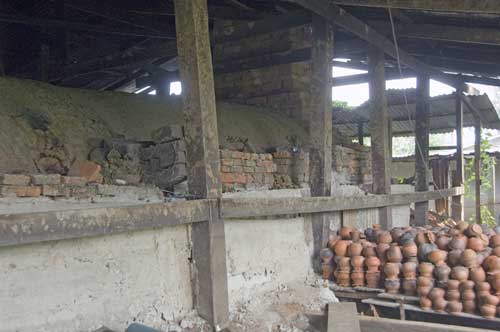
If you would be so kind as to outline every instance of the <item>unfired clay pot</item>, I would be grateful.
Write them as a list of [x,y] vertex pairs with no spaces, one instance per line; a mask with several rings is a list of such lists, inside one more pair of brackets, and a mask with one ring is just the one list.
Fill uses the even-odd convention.
[[488,281],[493,289],[494,289],[496,295],[499,296],[500,294],[500,272],[488,272],[487,275]]
[[386,254],[387,250],[390,248],[390,245],[386,243],[379,243],[376,249],[378,258],[382,261],[380,262],[385,262],[386,260]]
[[465,313],[474,314],[475,314],[476,310],[476,301],[474,300],[464,300],[462,301],[463,305],[463,310]]
[[362,255],[366,258],[374,256],[376,256],[376,245],[375,245],[371,243],[367,243],[363,248]]
[[335,273],[337,285],[344,287],[349,287],[350,285],[350,273],[348,272],[343,272],[339,271]]
[[487,294],[480,297],[480,305],[479,310],[480,308],[481,315],[487,318],[494,318],[496,314],[497,310],[498,309],[496,309],[499,303],[499,299],[496,295]]
[[495,255],[492,255],[488,257],[483,261],[483,266],[487,272],[492,272],[499,271],[500,269],[500,259],[499,257]]
[[322,263],[322,278],[326,280],[330,280],[333,273],[334,269],[331,263]]
[[435,276],[437,280],[438,286],[443,287],[447,285],[451,271],[451,269],[448,265],[444,264],[441,264],[434,269],[434,276]]
[[471,224],[465,229],[464,234],[467,235],[469,237],[474,237],[479,235],[483,233],[481,226],[477,224]]
[[500,246],[493,248],[493,250],[492,254],[498,257],[500,257]]
[[322,259],[323,263],[330,263],[334,255],[334,253],[329,248],[325,248],[320,251],[320,258]]
[[433,288],[434,284],[434,283],[433,279],[427,277],[423,277],[421,276],[417,278],[417,292],[419,296],[427,296]]

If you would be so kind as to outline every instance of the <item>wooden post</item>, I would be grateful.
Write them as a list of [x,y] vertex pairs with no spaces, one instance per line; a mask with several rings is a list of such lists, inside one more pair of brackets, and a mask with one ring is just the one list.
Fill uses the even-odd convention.
[[364,139],[363,124],[364,123],[360,122],[358,124],[358,142],[360,145],[364,145]]
[[208,321],[216,330],[225,328],[229,320],[224,223],[220,216],[221,185],[220,180],[220,161],[213,73],[208,23],[207,0],[174,0],[179,61],[181,82],[183,82],[183,112],[185,119],[185,130],[187,146],[188,184],[190,194],[203,198],[213,199],[211,204],[209,221],[192,225],[192,242],[194,303],[199,315]]
[[[457,149],[456,154],[456,170],[453,182],[454,187],[464,186],[464,168],[463,143],[463,110],[462,91],[459,89],[457,89],[455,98],[456,124],[456,145]],[[464,195],[458,196],[452,196],[452,218],[457,221],[464,220]]]
[[[415,131],[415,192],[429,191],[429,127],[430,123],[429,116],[429,102],[430,84],[429,77],[426,75],[417,75],[417,88],[416,92],[417,96],[416,100]],[[424,226],[428,219],[429,201],[415,203],[415,222],[417,226]]]
[[[309,110],[310,156],[310,180],[312,196],[331,196],[332,149],[332,91],[331,87],[333,50],[333,28],[326,20],[319,16],[313,14],[312,23],[313,36],[312,41],[312,63],[311,106]],[[314,244],[314,257],[318,256],[320,250],[324,247],[328,240],[330,221],[331,214],[320,213],[312,215],[312,221]]]
[[50,47],[46,44],[42,44],[40,50],[40,73],[39,73],[41,82],[42,81],[47,82],[49,81],[50,63]]
[[476,223],[480,224],[482,223],[481,218],[481,122],[479,117],[476,114],[474,117],[475,121],[474,125],[475,133],[474,158],[475,185],[475,207]]
[[[370,122],[371,142],[372,164],[373,190],[373,194],[389,194],[391,191],[391,176],[390,169],[391,165],[389,135],[389,118],[387,104],[385,82],[385,62],[384,51],[371,45],[368,54],[368,62],[370,78],[369,86],[370,104]],[[388,229],[392,228],[392,213],[390,207],[379,208],[379,220],[381,225],[384,229]]]

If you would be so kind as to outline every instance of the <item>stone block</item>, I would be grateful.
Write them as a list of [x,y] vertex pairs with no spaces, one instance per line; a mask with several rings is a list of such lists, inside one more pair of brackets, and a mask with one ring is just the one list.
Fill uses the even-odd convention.
[[71,197],[71,186],[67,185],[59,184],[45,184],[47,185],[42,185],[42,194],[43,196],[52,197],[67,197],[67,198]]
[[0,188],[0,196],[5,197],[36,197],[40,196],[42,191],[40,186],[23,186],[5,185],[1,185]]
[[56,185],[61,184],[61,175],[59,174],[37,174],[31,176],[31,180],[34,185]]
[[29,185],[31,181],[31,177],[26,175],[18,174],[1,174],[0,177],[0,184],[3,185],[25,186]]
[[231,172],[232,168],[230,166],[226,166],[222,165],[221,168],[221,172],[223,172],[227,173]]
[[155,146],[151,146],[149,147],[143,148],[141,151],[141,160],[146,161],[147,161],[153,158],[155,154]]
[[221,152],[220,153],[221,159],[231,159],[232,157],[232,151],[227,150],[223,149],[219,151]]
[[233,166],[233,159],[222,159],[221,161],[221,165],[224,166]]
[[[266,167],[271,166],[273,165],[273,161],[271,160],[259,160],[258,162],[257,160],[256,166],[262,167]],[[278,161],[277,162],[278,164]]]
[[258,166],[256,167],[255,168],[255,173],[265,173],[266,170],[265,167],[262,167]]
[[221,181],[224,183],[237,183],[242,184],[246,183],[246,177],[244,174],[232,173],[221,173]]
[[249,167],[253,167],[257,166],[257,164],[255,160],[246,160],[245,162],[245,166]]
[[157,142],[161,142],[175,140],[184,138],[183,137],[183,131],[182,126],[178,125],[168,125],[170,126],[165,126],[158,129],[154,131],[151,135],[152,139],[156,141]]
[[61,184],[73,185],[78,186],[84,186],[87,184],[87,180],[85,177],[69,176],[62,176],[61,179]]
[[241,166],[232,166],[231,169],[232,172],[235,173],[242,173],[243,171],[243,167]]
[[243,167],[243,172],[246,173],[255,173],[255,167]]
[[72,176],[85,177],[89,183],[103,183],[103,177],[101,173],[101,166],[91,161],[80,161],[76,160],[72,165],[68,173],[68,176]]
[[71,186],[71,197],[78,199],[81,199],[95,197],[97,194],[97,185],[89,185],[85,186]]
[[233,165],[236,166],[243,166],[244,163],[242,159],[233,159]]
[[233,151],[232,154],[232,158],[235,159],[243,159],[243,158],[245,154],[243,152],[237,151]]

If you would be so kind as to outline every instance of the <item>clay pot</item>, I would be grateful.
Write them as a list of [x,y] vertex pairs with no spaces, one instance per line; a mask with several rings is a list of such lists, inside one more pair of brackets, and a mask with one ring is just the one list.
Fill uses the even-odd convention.
[[448,245],[448,247],[452,250],[460,250],[462,251],[466,249],[467,243],[467,237],[462,234],[458,234],[458,235],[453,236]]
[[462,254],[461,259],[462,264],[467,267],[470,268],[477,266],[477,254],[474,250],[470,249],[466,249]]
[[488,277],[488,281],[493,289],[494,289],[495,293],[497,296],[500,295],[500,272],[489,272],[487,273]]
[[338,262],[338,267],[339,271],[349,273],[351,269],[350,258],[348,257],[340,257],[339,261]]
[[428,254],[435,250],[438,250],[438,248],[435,244],[431,243],[425,243],[420,245],[419,244],[418,255],[419,259],[422,261],[426,261],[427,259]]
[[443,289],[439,288],[433,288],[429,294],[428,296],[432,301],[433,305],[433,309],[437,311],[444,311],[446,308],[447,302],[444,298],[445,292]]
[[494,295],[489,294],[485,294],[480,297],[479,302],[481,304],[479,308],[480,309],[481,315],[487,318],[494,318],[497,312],[497,307],[500,301],[498,297]]
[[423,296],[421,297],[420,298],[420,305],[421,309],[426,310],[431,310],[432,306],[432,301],[428,298]]
[[351,233],[354,229],[351,227],[345,226],[341,228],[339,232],[340,237],[344,240],[351,240]]
[[476,283],[476,290],[478,297],[484,296],[486,295],[490,295],[491,285],[487,282],[478,282],[480,283]]
[[440,298],[444,298],[445,292],[445,290],[440,288],[433,288],[431,292],[429,293],[428,297],[433,301],[436,299]]
[[339,240],[335,245],[334,252],[335,250],[335,255],[338,257],[343,257],[347,255],[347,249],[350,243],[350,241],[344,240]]
[[351,235],[351,240],[354,242],[359,242],[361,238],[361,234],[359,230],[355,229],[354,228],[351,232],[350,237]]
[[412,239],[405,242],[402,247],[402,253],[405,259],[406,258],[407,259],[412,257],[416,257],[418,253],[418,248],[415,242]]
[[336,277],[336,281],[339,286],[345,287],[349,287],[350,285],[350,274],[349,272],[345,272],[337,271],[335,277]]
[[414,244],[414,240],[416,235],[417,234],[415,230],[408,230],[399,238],[399,242],[403,247],[408,242],[413,242]]
[[402,282],[402,287],[405,295],[410,296],[415,296],[417,293],[417,282],[416,278],[404,278]]
[[459,301],[448,301],[446,308],[446,311],[451,314],[461,313],[463,310],[463,304]]
[[419,247],[420,246],[426,243],[434,243],[436,238],[435,237],[434,233],[431,231],[423,231],[425,232],[420,232],[416,235],[415,240],[415,241]]
[[437,238],[436,242],[435,242],[439,249],[442,250],[448,250],[448,245],[451,240],[452,239],[448,236],[441,236]]
[[469,269],[465,268],[467,267],[460,266],[456,266],[452,268],[451,274],[451,278],[460,282],[467,280],[469,276]]
[[483,231],[480,225],[476,224],[471,224],[465,229],[464,234],[467,235],[469,237],[474,237],[479,235],[483,233]]
[[434,287],[434,283],[433,279],[427,277],[423,277],[421,276],[417,278],[417,292],[419,296],[427,296],[433,288]]
[[381,273],[379,272],[367,272],[365,278],[366,276],[367,287],[372,288],[379,288],[380,284],[381,277]]
[[471,314],[475,314],[476,310],[476,304],[475,300],[469,300],[467,301],[462,301],[463,305],[463,312]]
[[486,271],[490,272],[499,271],[500,269],[500,258],[494,255],[492,255],[488,257],[483,261],[483,267],[484,267]]
[[362,272],[365,259],[363,256],[355,256],[351,258],[351,265],[353,269],[353,271],[358,272]]
[[334,251],[335,245],[339,239],[338,235],[336,233],[332,232],[329,233],[328,248],[329,248],[333,251]]
[[376,245],[375,245],[371,243],[367,243],[363,248],[362,255],[366,258],[376,256]]
[[434,270],[434,275],[438,281],[438,286],[444,287],[447,285],[451,271],[451,269],[448,265],[444,264],[437,266]]
[[357,256],[361,256],[362,250],[363,250],[363,246],[358,242],[352,242],[348,247],[347,251],[347,255],[352,258],[353,257]]
[[327,280],[331,279],[334,269],[332,265],[329,263],[322,263],[322,278],[326,280]]
[[420,275],[425,277],[432,278],[433,275],[434,265],[430,263],[426,262],[421,262],[423,263],[420,263],[418,268],[419,270]]
[[409,279],[416,279],[417,271],[417,264],[418,263],[414,262],[409,261],[411,262],[406,262],[402,265],[402,269],[404,278]]
[[427,259],[431,262],[435,264],[437,266],[445,264],[445,262],[448,253],[446,251],[437,249],[431,252],[427,255]]
[[403,257],[401,251],[400,247],[396,244],[398,243],[392,243],[386,253],[386,258],[388,262],[395,263],[399,263],[401,262]]
[[461,262],[461,256],[463,252],[462,250],[456,249],[455,250],[451,250],[448,254],[448,256],[447,261],[449,266],[452,267],[459,265]]
[[367,240],[371,242],[376,242],[376,237],[374,235],[374,229],[372,228],[366,228],[364,232],[365,235]]
[[482,251],[477,253],[476,261],[479,266],[483,264],[486,258],[489,257],[492,250],[491,248],[487,247],[486,249]]
[[320,258],[322,259],[323,263],[330,263],[334,255],[334,254],[331,249],[327,248],[325,248],[320,251]]
[[397,294],[399,293],[400,285],[400,280],[399,278],[395,279],[390,279],[386,278],[384,283],[385,287],[387,293],[393,294]]
[[380,243],[384,243],[389,244],[393,241],[391,233],[387,231],[383,231],[379,233],[378,236],[377,242],[380,244]]
[[483,268],[479,266],[472,269],[470,269],[470,273],[469,276],[472,281],[477,284],[485,281],[486,279],[486,273]]
[[461,299],[461,295],[459,290],[458,289],[456,290],[447,290],[446,295],[446,299],[449,301],[460,301]]
[[398,242],[398,244],[401,237],[405,232],[402,228],[396,227],[397,228],[393,228],[390,232],[393,240],[393,242]]
[[490,237],[488,235],[484,234],[481,234],[477,236],[483,243],[483,244],[486,248],[489,244],[489,241]]
[[500,246],[496,247],[495,247],[492,252],[492,254],[498,257],[500,257]]
[[368,272],[378,272],[380,264],[381,264],[380,260],[375,256],[371,256],[365,259],[365,265],[367,266]]
[[495,248],[500,246],[500,234],[494,234],[489,240],[489,245],[491,248]]
[[486,318],[491,319],[495,318],[495,317],[497,310],[496,306],[488,305],[489,304],[484,304],[480,306],[480,311],[482,316]]
[[459,280],[451,279],[449,279],[447,285],[447,290],[459,290],[460,282]]
[[385,262],[386,258],[386,253],[387,251],[390,247],[390,245],[386,243],[379,243],[376,249],[378,258],[383,262]]
[[396,263],[386,263],[384,266],[384,273],[387,279],[397,279],[400,272],[400,264]]
[[365,276],[364,272],[352,272],[351,274],[352,286],[357,287],[363,287],[365,284]]
[[467,243],[467,249],[471,249],[475,251],[475,252],[479,252],[484,250],[484,244],[482,240],[476,237],[470,237]]
[[455,227],[460,233],[464,233],[464,232],[469,226],[469,224],[463,221],[458,221]]

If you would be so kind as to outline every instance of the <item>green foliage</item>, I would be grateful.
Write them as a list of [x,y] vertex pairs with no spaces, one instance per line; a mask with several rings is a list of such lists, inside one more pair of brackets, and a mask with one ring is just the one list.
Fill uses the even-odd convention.
[[[481,140],[480,148],[481,170],[480,175],[481,187],[481,191],[491,190],[492,186],[490,175],[493,171],[496,163],[495,158],[490,157],[487,151],[490,149],[491,145],[489,139],[491,135],[490,133],[486,133]],[[476,177],[474,170],[474,158],[467,160],[465,167],[465,173],[469,175],[465,180],[464,184],[466,197],[471,198],[475,201],[475,197],[474,192],[471,188],[475,181]],[[481,207],[481,221],[491,227],[496,226],[496,220],[487,206],[483,205]],[[474,214],[469,221],[474,222],[475,218]]]
[[332,106],[333,108],[337,108],[349,111],[354,109],[354,107],[348,105],[348,103],[344,101],[340,101],[334,100],[332,102]]

